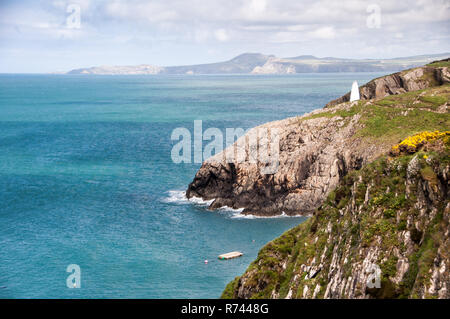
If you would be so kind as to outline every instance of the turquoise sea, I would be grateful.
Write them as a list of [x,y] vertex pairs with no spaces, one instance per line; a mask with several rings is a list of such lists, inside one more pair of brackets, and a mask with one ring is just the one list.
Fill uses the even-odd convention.
[[[362,84],[382,73],[341,73],[336,74],[305,74],[281,76],[80,76],[58,75],[0,75],[0,298],[217,298],[230,280],[243,273],[263,245],[306,219],[302,218],[244,218],[236,212],[223,210],[210,213],[202,202],[189,202],[181,196],[201,164],[174,164],[171,159],[171,148],[177,142],[170,139],[172,129],[186,126],[192,133],[194,120],[203,120],[203,128],[248,128],[270,121],[299,115],[321,107],[329,101],[349,91],[354,80]],[[66,288],[66,266],[77,263],[81,269],[81,289]],[[224,262],[217,259],[219,254],[236,250],[243,251],[245,256]]]

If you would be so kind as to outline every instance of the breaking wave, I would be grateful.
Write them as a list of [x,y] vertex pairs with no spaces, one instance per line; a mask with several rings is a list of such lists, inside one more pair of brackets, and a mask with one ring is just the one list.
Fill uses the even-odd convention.
[[[197,205],[195,206],[209,207],[214,200],[203,200],[202,198],[194,197],[187,199],[185,191],[179,190],[172,190],[167,192],[167,196],[162,201],[166,203],[170,203],[179,205],[192,204]],[[242,214],[244,208],[235,209],[227,206],[224,206],[214,210],[219,213],[226,215],[228,217],[236,219],[252,219],[275,218],[292,218],[305,217],[300,215],[296,216],[287,215],[284,211],[281,215],[270,216],[261,216],[250,214]]]
[[215,200],[204,200],[200,198],[196,197],[193,197],[189,199],[186,196],[185,191],[179,190],[172,190],[167,192],[168,196],[163,199],[163,202],[167,203],[182,204],[195,204],[201,206],[208,206]]

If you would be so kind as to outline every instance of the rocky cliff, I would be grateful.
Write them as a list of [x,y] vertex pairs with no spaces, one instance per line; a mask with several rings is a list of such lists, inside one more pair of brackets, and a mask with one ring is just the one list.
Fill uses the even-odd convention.
[[450,132],[427,132],[410,137],[392,148],[389,154],[381,157],[359,170],[348,173],[341,181],[336,189],[330,193],[327,199],[308,221],[290,230],[264,247],[244,274],[230,283],[223,293],[222,298],[450,298],[450,243],[449,236],[450,190],[449,186],[450,160]]
[[[434,64],[383,77],[370,82],[361,88],[361,95],[364,100],[356,102],[345,102],[346,96],[337,100],[343,103],[332,102],[326,108],[298,117],[269,123],[253,129],[230,148],[205,161],[189,186],[186,193],[188,198],[195,196],[208,200],[214,199],[211,209],[227,206],[234,208],[244,208],[243,214],[252,214],[270,216],[285,213],[289,215],[310,215],[321,205],[326,197],[351,170],[359,169],[390,149],[392,144],[409,135],[422,130],[444,130],[449,127],[448,100],[450,91],[448,61],[447,64]],[[278,132],[279,144],[278,169],[271,174],[262,174],[261,163],[249,162],[261,148],[260,140],[249,137],[257,135],[260,128]],[[230,160],[228,155],[239,150],[244,152],[244,161]]]
[[295,64],[285,62],[281,59],[274,57],[270,57],[265,64],[261,66],[257,66],[253,69],[251,73],[254,74],[292,74],[297,73]]
[[[397,94],[424,89],[432,86],[441,85],[450,82],[450,73],[447,67],[435,67],[433,63],[428,66],[403,71],[379,78],[375,79],[360,87],[360,98],[364,100],[383,98],[389,95]],[[350,92],[341,97],[328,103],[326,106],[327,107],[350,101]],[[450,59],[445,59],[447,60],[439,61],[438,63],[448,62]]]

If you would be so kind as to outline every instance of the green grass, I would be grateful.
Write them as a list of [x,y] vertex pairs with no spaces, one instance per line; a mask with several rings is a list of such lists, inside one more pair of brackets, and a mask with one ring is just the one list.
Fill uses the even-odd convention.
[[240,277],[236,277],[234,280],[227,284],[227,285],[221,296],[222,299],[234,299],[235,297],[235,295],[234,294],[237,288]]
[[379,100],[374,101],[375,104],[381,106],[394,106],[412,108],[423,108],[433,110],[449,101],[450,97],[450,85],[447,84],[442,86],[410,92],[405,93],[397,95],[391,95]]
[[450,127],[450,114],[433,112],[440,106],[450,101],[450,84],[440,86],[397,95],[391,95],[379,100],[365,101],[360,101],[347,109],[328,110],[323,112],[299,118],[299,123],[309,120],[319,118],[326,118],[341,117],[344,121],[348,121],[357,114],[361,115],[359,122],[361,124],[360,129],[356,132],[355,137],[368,139],[372,142],[377,142],[385,144],[393,144],[406,137],[422,131],[432,131],[436,130],[445,131]]
[[422,96],[418,98],[423,102],[430,104],[435,108],[436,107],[444,104],[448,101],[448,97],[444,96]]
[[431,63],[426,66],[439,67],[450,67],[450,61],[439,61],[437,62]]
[[341,117],[345,119],[346,118],[351,117],[357,114],[361,111],[362,104],[361,102],[351,107],[347,110],[337,110],[325,112],[323,112],[304,117],[299,118],[300,122],[312,119],[321,118],[326,118]]
[[438,177],[430,166],[424,166],[420,171],[421,174],[423,179],[426,180],[433,186],[438,184]]
[[362,116],[360,121],[364,127],[356,133],[356,136],[379,139],[390,144],[392,144],[401,139],[419,132],[426,131],[432,131],[436,130],[445,131],[450,127],[450,114],[441,114],[417,109],[409,110],[405,116],[401,113],[405,110],[375,105],[369,105],[366,109]]
[[[450,137],[444,137],[429,149],[420,149],[416,154],[402,154],[395,157],[383,156],[357,171],[352,171],[344,177],[337,188],[331,192],[323,204],[310,219],[288,231],[262,248],[257,257],[241,278],[244,288],[254,292],[250,298],[270,298],[273,290],[279,293],[279,297],[284,298],[290,290],[294,292],[294,297],[302,297],[306,284],[312,292],[318,283],[321,287],[318,296],[323,297],[328,282],[331,260],[337,257],[345,278],[352,274],[353,266],[364,258],[360,250],[375,245],[380,245],[381,253],[378,262],[382,270],[382,288],[372,296],[379,298],[413,298],[420,295],[416,287],[423,287],[425,282],[429,282],[429,271],[435,256],[437,247],[442,242],[443,232],[449,226],[442,221],[443,204],[437,208],[437,215],[425,229],[419,231],[407,223],[408,218],[421,218],[415,208],[420,184],[408,184],[409,192],[406,197],[406,172],[408,164],[414,156],[420,157],[420,178],[434,188],[440,183],[435,172],[437,167],[450,164]],[[432,112],[441,105],[449,101],[450,85],[446,85],[370,101],[360,101],[344,110],[334,109],[301,118],[300,121],[318,118],[331,118],[339,116],[346,122],[356,115],[360,115],[355,137],[385,145],[394,145],[408,136],[425,131],[447,131],[450,127],[450,114]],[[403,253],[411,249],[407,256],[411,266],[399,286],[390,280],[396,273],[397,258],[393,252],[396,247]],[[324,264],[322,270],[313,278],[306,279],[306,272],[300,270],[300,265],[309,265],[314,258]],[[235,278],[224,290],[221,298],[236,298],[239,278]],[[407,247],[399,234],[403,231],[410,231],[413,244]],[[369,184],[369,203],[363,201]],[[425,153],[436,165],[422,158]],[[349,261],[345,263],[341,257],[345,254]],[[331,234],[327,231],[331,222]]]

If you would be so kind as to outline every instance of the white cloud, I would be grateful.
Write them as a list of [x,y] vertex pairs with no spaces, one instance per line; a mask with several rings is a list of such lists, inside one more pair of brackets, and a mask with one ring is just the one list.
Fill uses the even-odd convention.
[[[50,50],[55,54],[69,48],[90,57],[93,50],[130,59],[135,55],[143,56],[143,62],[166,65],[192,62],[184,58],[191,56],[198,63],[213,60],[211,52],[217,52],[217,60],[247,51],[288,56],[311,54],[320,56],[363,57],[389,57],[450,51],[450,2],[446,0],[404,0],[400,2],[388,0],[365,1],[349,0],[202,0],[66,0],[19,2],[0,0],[0,41],[3,52],[9,52],[13,49],[26,49],[33,55],[33,49]],[[65,26],[67,14],[66,9],[69,3],[78,3],[81,8],[81,29],[68,30]],[[367,28],[367,5],[375,2],[381,7],[381,25],[379,29]],[[365,42],[367,49],[353,50],[356,46],[361,47]]]
[[325,26],[327,27],[322,27],[312,31],[308,32],[308,36],[312,38],[323,39],[332,39],[336,37],[336,33],[333,27],[329,26]]
[[225,42],[229,40],[229,36],[227,31],[224,29],[219,29],[215,31],[214,34],[215,37],[218,41]]
[[244,4],[244,5],[241,10],[244,17],[251,19],[260,18],[262,17],[266,10],[267,4],[266,0],[251,0]]
[[195,42],[199,43],[203,43],[209,39],[211,35],[211,34],[208,30],[202,29],[197,29],[194,31],[194,35],[193,37]]

